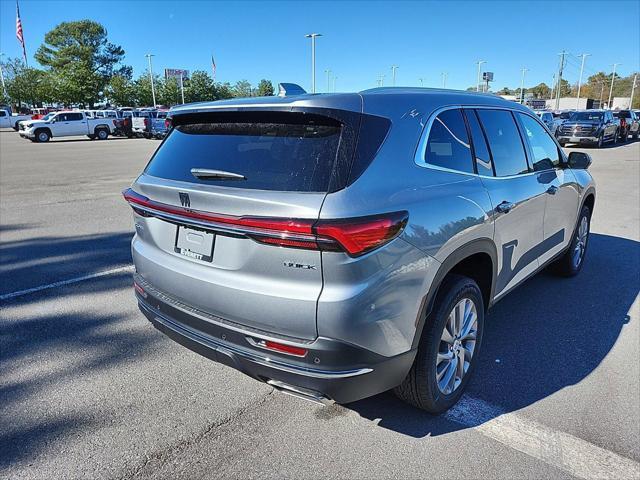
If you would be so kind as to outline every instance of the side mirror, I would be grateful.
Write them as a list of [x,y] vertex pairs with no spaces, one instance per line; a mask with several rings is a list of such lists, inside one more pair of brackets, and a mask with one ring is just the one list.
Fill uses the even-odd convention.
[[592,162],[591,156],[587,153],[578,151],[571,151],[568,157],[568,166],[573,169],[588,169]]

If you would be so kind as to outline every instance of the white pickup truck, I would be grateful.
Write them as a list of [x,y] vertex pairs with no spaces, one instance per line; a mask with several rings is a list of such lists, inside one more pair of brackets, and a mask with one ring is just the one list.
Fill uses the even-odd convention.
[[13,115],[8,111],[4,109],[0,109],[0,128],[13,128],[14,130],[18,130],[18,124],[20,121],[29,120],[32,118],[32,114],[26,115]]
[[94,118],[88,117],[83,111],[67,111],[65,112],[58,112],[53,116],[44,120],[36,120],[28,122],[24,124],[24,129],[19,131],[21,136],[36,142],[46,142],[53,137],[60,137],[85,135],[92,139],[98,139],[102,140],[107,139],[110,134],[113,134],[115,126],[112,118]]

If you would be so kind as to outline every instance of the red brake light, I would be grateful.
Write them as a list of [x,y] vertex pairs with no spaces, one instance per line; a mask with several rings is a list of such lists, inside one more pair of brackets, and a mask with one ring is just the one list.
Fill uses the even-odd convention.
[[218,214],[178,207],[153,201],[137,193],[130,188],[123,192],[124,197],[139,215],[153,216],[155,212],[165,213],[175,216],[196,220],[216,226],[236,228],[257,242],[284,247],[331,251],[344,251],[354,257],[364,254],[389,242],[401,233],[408,220],[408,213],[404,211],[364,217],[333,220],[324,220],[254,217],[238,217]]

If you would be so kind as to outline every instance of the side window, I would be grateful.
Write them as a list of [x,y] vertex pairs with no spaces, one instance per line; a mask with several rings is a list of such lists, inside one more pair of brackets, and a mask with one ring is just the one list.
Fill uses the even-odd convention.
[[4,117],[7,116],[6,111],[2,110],[0,110],[0,117]]
[[443,111],[434,120],[429,135],[425,156],[426,163],[436,166],[468,173],[474,173],[470,147],[465,124],[463,119],[461,110],[457,109]]
[[560,166],[560,155],[556,144],[546,131],[536,120],[525,114],[517,113],[522,123],[526,140],[528,142],[532,156],[532,162],[534,171],[540,171],[554,168]]
[[465,113],[470,129],[476,159],[477,173],[481,175],[494,176],[491,157],[486,142],[485,135],[479,122],[475,110],[467,109],[466,108]]
[[60,114],[56,116],[56,121],[59,122],[64,122],[68,121],[68,114]]
[[514,119],[511,113],[505,110],[499,110],[481,109],[477,111],[487,137],[494,164],[496,175],[500,177],[528,173],[528,166],[524,149],[521,138]]

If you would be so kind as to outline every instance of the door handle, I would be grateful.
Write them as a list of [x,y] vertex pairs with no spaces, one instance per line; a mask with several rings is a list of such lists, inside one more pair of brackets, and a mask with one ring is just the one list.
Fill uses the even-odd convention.
[[558,187],[554,185],[552,185],[545,191],[548,193],[552,195],[554,195],[557,193],[558,189]]
[[496,210],[500,213],[509,213],[515,206],[515,204],[511,202],[505,201],[502,202],[496,206]]

